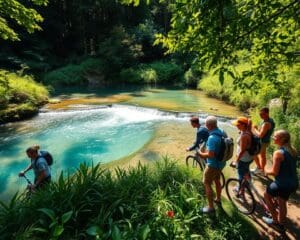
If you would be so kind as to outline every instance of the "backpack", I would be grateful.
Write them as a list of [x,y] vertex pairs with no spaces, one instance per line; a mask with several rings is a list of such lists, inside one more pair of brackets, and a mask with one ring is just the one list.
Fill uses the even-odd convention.
[[51,154],[47,151],[39,151],[40,154],[39,157],[43,157],[46,161],[49,167],[50,166],[53,164],[53,158]]
[[220,136],[221,140],[220,150],[216,156],[217,159],[222,162],[227,161],[232,158],[234,149],[234,143],[233,138],[225,136],[226,134],[225,132],[225,135],[221,135],[216,133],[212,133],[212,135]]
[[251,144],[249,150],[248,148],[248,153],[252,156],[254,156],[258,154],[260,152],[261,148],[261,139],[257,136],[253,134],[251,134]]

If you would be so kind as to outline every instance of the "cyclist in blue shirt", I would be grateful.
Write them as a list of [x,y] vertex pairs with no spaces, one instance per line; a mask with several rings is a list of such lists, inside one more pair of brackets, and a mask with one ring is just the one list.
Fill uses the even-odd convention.
[[197,149],[195,148],[199,148],[200,144],[201,144],[207,141],[209,134],[207,128],[203,127],[202,128],[198,117],[192,117],[190,120],[191,125],[193,128],[197,128],[196,139],[193,145],[187,148],[186,151],[191,151]]
[[[216,157],[220,151],[221,147],[221,137],[219,136],[225,135],[224,131],[218,128],[217,121],[216,117],[212,116],[208,116],[205,121],[205,125],[209,132],[209,136],[206,145],[206,151],[199,151],[200,157],[207,159],[207,163],[204,171],[203,180],[205,187],[205,191],[208,201],[208,205],[200,210],[204,213],[214,212],[214,203],[221,203],[221,192],[222,190],[220,182],[220,177],[222,170],[225,166],[226,162],[219,161]],[[216,198],[217,199],[213,200],[213,195],[212,184],[214,181],[216,188]]]
[[39,153],[39,146],[31,146],[33,147],[29,147],[26,151],[27,155],[31,160],[31,162],[29,165],[25,170],[20,172],[19,175],[20,177],[25,175],[26,172],[32,169],[33,169],[35,177],[34,182],[35,183],[31,186],[32,190],[40,188],[51,181],[51,175],[50,168],[47,163],[46,159],[42,157]]

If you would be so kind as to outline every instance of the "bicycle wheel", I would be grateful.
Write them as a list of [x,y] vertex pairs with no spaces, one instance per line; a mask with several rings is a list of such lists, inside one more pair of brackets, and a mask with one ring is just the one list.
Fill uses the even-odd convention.
[[187,166],[196,168],[199,167],[201,171],[202,170],[203,172],[203,169],[201,165],[197,160],[195,156],[191,155],[190,155],[186,157],[186,164]]
[[249,215],[253,213],[255,209],[256,205],[256,203],[252,193],[248,186],[243,186],[244,190],[244,192],[239,191],[240,187],[240,183],[239,183],[238,179],[231,178],[227,180],[226,185],[226,192],[229,199],[235,207],[236,207],[238,211],[244,214]]

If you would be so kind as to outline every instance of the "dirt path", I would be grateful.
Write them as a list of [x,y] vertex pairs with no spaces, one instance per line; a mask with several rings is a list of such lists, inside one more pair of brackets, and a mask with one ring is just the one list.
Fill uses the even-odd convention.
[[[184,164],[184,160],[187,155],[184,149],[194,141],[194,130],[189,125],[189,123],[176,124],[166,123],[162,125],[157,130],[155,138],[146,146],[129,159],[127,159],[119,162],[121,166],[126,167],[135,165],[140,161],[145,163],[150,161],[154,161],[159,159],[163,156],[167,155],[175,159]],[[298,191],[296,195],[292,196],[288,204],[288,221],[286,225],[287,230],[286,234],[286,238],[282,238],[277,231],[271,228],[262,221],[263,211],[258,205],[257,209],[249,218],[256,227],[260,234],[262,239],[266,239],[275,240],[279,239],[300,240],[300,191]],[[261,195],[262,195],[267,184],[266,178],[257,176],[258,177],[254,177],[254,183]],[[225,176],[235,176],[236,174],[233,169],[226,167],[225,172]],[[225,191],[223,191],[224,198],[226,194]]]
[[[300,193],[299,189],[296,194],[292,195],[289,200],[287,208],[288,210],[287,217],[286,230],[286,236],[281,236],[276,230],[271,228],[261,220],[262,215],[263,216],[264,212],[263,208],[258,206],[256,211],[249,217],[255,225],[259,231],[261,236],[265,239],[275,240],[280,239],[300,240],[300,203],[299,199]],[[263,176],[254,176],[254,184],[257,188],[260,194],[262,195],[269,181]]]

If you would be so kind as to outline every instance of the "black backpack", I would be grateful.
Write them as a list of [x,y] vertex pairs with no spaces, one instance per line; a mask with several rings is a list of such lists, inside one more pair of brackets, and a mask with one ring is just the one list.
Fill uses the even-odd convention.
[[261,148],[261,139],[257,136],[253,134],[251,134],[251,144],[248,150],[248,152],[251,156],[255,156],[256,155],[260,152]]
[[46,161],[49,167],[50,166],[53,164],[53,158],[51,154],[47,151],[39,151],[40,155],[39,153],[39,157],[43,157]]

